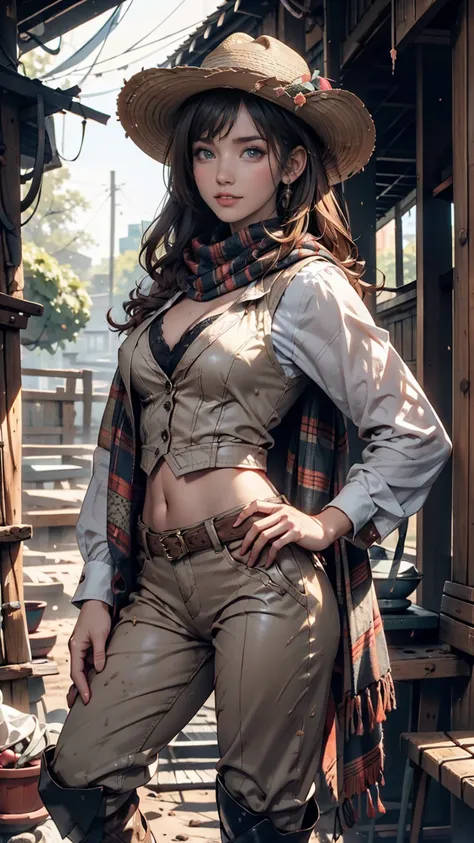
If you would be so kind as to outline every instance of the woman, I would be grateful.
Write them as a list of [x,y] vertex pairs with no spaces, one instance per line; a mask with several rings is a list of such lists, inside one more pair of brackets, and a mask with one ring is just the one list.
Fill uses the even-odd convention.
[[[372,120],[358,99],[348,92],[331,90],[328,81],[310,77],[304,60],[276,39],[234,34],[209,55],[202,67],[142,71],[126,84],[119,98],[119,116],[130,137],[147,153],[170,166],[169,196],[144,249],[146,270],[154,282],[148,294],[136,291],[126,305],[126,332],[94,459],[94,472],[78,525],[78,540],[86,562],[74,601],[81,610],[71,641],[72,708],[56,748],[44,754],[40,792],[62,834],[74,842],[152,840],[137,803],[136,788],[150,779],[149,765],[215,690],[219,749],[217,800],[223,841],[307,841],[318,819],[314,780],[320,770],[347,813],[354,795],[366,794],[369,814],[382,776],[382,720],[395,702],[382,626],[373,591],[366,548],[419,508],[450,453],[450,442],[424,394],[360,299],[362,265],[330,186],[364,167],[375,142]],[[368,443],[361,464],[353,466],[343,487],[346,442],[343,414],[351,417]],[[95,668],[86,676],[85,657],[91,647]],[[112,605],[121,613],[110,639]]]

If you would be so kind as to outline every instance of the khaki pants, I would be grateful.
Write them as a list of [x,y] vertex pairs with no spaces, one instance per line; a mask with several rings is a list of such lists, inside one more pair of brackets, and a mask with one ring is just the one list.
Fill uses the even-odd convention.
[[223,546],[213,538],[215,549],[197,552],[170,563],[163,555],[151,557],[146,550],[146,528],[139,522],[140,543],[138,589],[122,613],[108,644],[106,668],[99,674],[90,673],[91,699],[86,707],[78,697],[63,727],[53,763],[53,773],[64,787],[105,786],[105,816],[117,810],[139,786],[146,784],[150,777],[148,767],[161,749],[184,728],[215,689],[219,755],[217,768],[233,797],[250,810],[267,814],[281,832],[300,829],[307,801],[314,792],[314,781],[320,765],[322,737],[333,665],[341,633],[336,599],[323,565],[314,555],[293,544],[283,548],[268,571],[261,567],[248,568],[239,552],[241,539]]

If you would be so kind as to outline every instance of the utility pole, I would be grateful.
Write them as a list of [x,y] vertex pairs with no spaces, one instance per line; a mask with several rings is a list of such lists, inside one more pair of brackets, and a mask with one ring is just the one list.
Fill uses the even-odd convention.
[[116,205],[116,194],[115,171],[110,171],[110,240],[109,263],[109,308],[113,307],[114,297],[114,273],[115,251],[115,227]]

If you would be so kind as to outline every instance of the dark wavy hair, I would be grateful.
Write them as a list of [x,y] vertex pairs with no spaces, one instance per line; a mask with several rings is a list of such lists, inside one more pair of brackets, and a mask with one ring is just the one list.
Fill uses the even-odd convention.
[[[119,331],[133,329],[183,287],[184,279],[190,272],[183,259],[183,251],[195,236],[208,241],[218,225],[223,225],[201,197],[194,180],[192,147],[194,143],[205,138],[226,137],[235,123],[241,106],[245,106],[259,133],[266,140],[283,171],[292,150],[301,145],[306,149],[308,156],[306,169],[292,185],[291,203],[287,210],[279,212],[282,225],[282,235],[272,234],[276,242],[276,260],[284,257],[296,247],[301,236],[307,232],[312,233],[333,256],[359,294],[372,286],[361,281],[365,266],[352,239],[347,217],[334,191],[329,185],[321,157],[321,142],[309,126],[290,112],[260,97],[234,89],[215,89],[193,96],[184,103],[177,115],[175,128],[167,150],[166,161],[168,165],[167,195],[159,215],[145,234],[140,254],[140,264],[153,282],[148,292],[142,292],[142,282],[136,285],[123,305],[128,318],[124,323],[115,322],[108,311],[109,325]],[[277,187],[277,208],[281,210],[281,195],[284,188],[281,182]]]

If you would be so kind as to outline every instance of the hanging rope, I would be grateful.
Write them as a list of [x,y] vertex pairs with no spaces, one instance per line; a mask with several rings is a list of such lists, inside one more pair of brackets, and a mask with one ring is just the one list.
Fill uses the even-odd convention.
[[395,72],[395,66],[397,58],[397,50],[395,45],[396,41],[395,24],[395,0],[391,0],[391,46],[390,55],[392,63],[392,76]]

